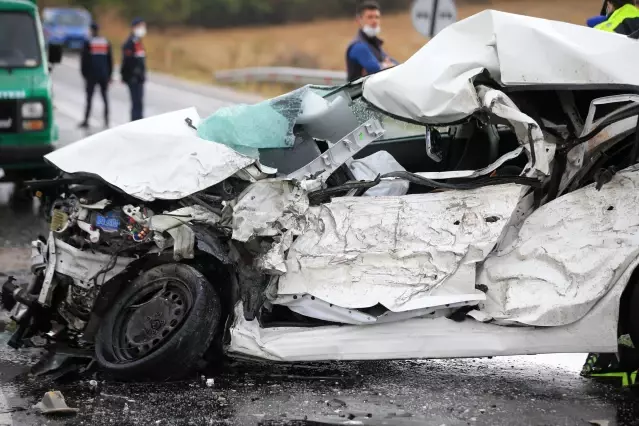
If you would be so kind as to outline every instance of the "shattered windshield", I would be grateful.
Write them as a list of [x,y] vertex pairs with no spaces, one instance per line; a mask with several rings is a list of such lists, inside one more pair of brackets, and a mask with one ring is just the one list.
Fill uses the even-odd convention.
[[259,149],[293,147],[295,140],[293,133],[293,128],[302,110],[302,99],[309,90],[307,86],[291,92],[253,105],[238,105],[222,108],[202,121],[198,129],[198,136],[204,139],[224,144],[245,155],[255,158],[259,157]]
[[425,129],[424,125],[418,125],[395,119],[374,109],[360,97],[353,102],[351,108],[360,124],[364,123],[374,117],[381,122],[385,130],[382,140],[389,140],[420,135],[424,135]]
[[388,140],[413,136],[424,135],[425,127],[397,120],[374,109],[361,98],[352,101],[343,91],[327,96],[335,90],[331,87],[315,86],[308,85],[280,96],[251,105],[234,105],[220,109],[202,121],[198,128],[198,136],[206,140],[224,144],[245,155],[259,159],[259,149],[292,148],[295,143],[294,127],[301,124],[313,138],[330,141],[334,143],[354,129],[373,118],[378,119],[386,131],[383,139]]

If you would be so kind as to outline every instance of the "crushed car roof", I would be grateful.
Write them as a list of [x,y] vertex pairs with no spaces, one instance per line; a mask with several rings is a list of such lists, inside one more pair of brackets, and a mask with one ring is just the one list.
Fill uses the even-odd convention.
[[[584,87],[591,88],[639,86],[639,74],[635,71],[639,65],[639,42],[619,34],[606,32],[568,23],[488,10],[460,21],[446,28],[403,64],[369,77],[364,83],[363,92],[365,99],[380,109],[398,117],[430,124],[451,123],[464,119],[482,107],[475,93],[473,79],[486,70],[492,79],[504,86],[546,86],[570,88]],[[624,66],[619,65],[622,57]]]

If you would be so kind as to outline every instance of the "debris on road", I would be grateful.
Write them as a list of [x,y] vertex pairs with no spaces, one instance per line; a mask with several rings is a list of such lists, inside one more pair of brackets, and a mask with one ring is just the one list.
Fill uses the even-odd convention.
[[68,407],[65,401],[64,397],[60,391],[50,391],[45,393],[41,401],[34,405],[33,409],[34,408],[43,414],[74,414],[79,412],[79,408],[74,408]]
[[347,405],[345,401],[335,398],[334,399],[327,401],[326,400],[326,405],[332,407],[346,407]]

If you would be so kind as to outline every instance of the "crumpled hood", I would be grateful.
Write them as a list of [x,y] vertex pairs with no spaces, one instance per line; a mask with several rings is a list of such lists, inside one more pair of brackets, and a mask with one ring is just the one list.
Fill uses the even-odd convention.
[[[549,86],[557,88],[639,86],[639,74],[635,71],[639,65],[639,43],[624,36],[567,23],[487,10],[456,23],[446,28],[403,64],[371,76],[364,82],[363,97],[382,110],[400,117],[431,124],[452,123],[464,119],[482,107],[474,87],[474,79],[484,71],[503,86]],[[622,67],[619,58],[624,58]]]
[[195,108],[189,108],[136,121],[98,133],[46,155],[45,159],[66,173],[84,173],[96,175],[108,183],[143,201],[151,201],[155,199],[180,199],[216,184],[257,161],[236,152],[227,146],[199,138],[195,130],[186,125],[185,118],[191,118],[194,126],[198,125],[200,118]]

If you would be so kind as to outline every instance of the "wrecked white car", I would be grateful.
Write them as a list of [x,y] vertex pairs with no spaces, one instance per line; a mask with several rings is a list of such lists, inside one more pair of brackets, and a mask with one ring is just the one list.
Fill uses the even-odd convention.
[[[11,279],[3,286],[2,300],[19,326],[10,343],[17,347],[37,334],[53,345],[90,350],[103,369],[122,377],[176,378],[188,374],[221,354],[278,361],[470,357],[567,352],[618,352],[618,336],[627,334],[639,342],[639,286],[636,268],[639,263],[639,138],[637,119],[639,112],[639,45],[634,39],[568,24],[487,10],[447,28],[404,64],[339,88],[306,87],[257,105],[230,107],[201,121],[191,108],[127,124],[92,136],[45,156],[62,173],[59,179],[32,183],[46,201],[51,234],[33,243],[33,280],[24,284]],[[634,349],[622,348],[622,362],[637,362]],[[629,66],[617,67],[619,54]]]

